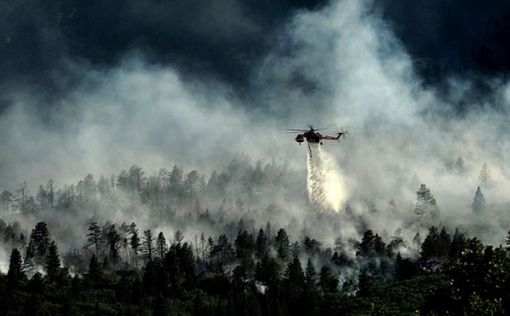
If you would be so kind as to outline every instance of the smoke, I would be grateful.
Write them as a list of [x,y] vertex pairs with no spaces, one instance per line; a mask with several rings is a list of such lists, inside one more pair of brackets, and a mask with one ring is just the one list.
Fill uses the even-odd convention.
[[[292,123],[292,127],[307,123],[324,124],[335,123],[351,132],[340,146],[328,146],[327,153],[333,162],[342,167],[341,178],[349,192],[342,204],[349,205],[357,217],[350,220],[363,222],[359,229],[368,227],[389,237],[393,231],[401,227],[407,240],[412,239],[418,219],[412,215],[416,203],[416,191],[422,183],[426,184],[436,199],[440,210],[439,226],[458,227],[467,233],[479,236],[484,242],[498,244],[504,241],[504,235],[510,226],[502,209],[508,209],[508,200],[503,193],[510,188],[510,175],[506,166],[509,158],[508,128],[509,84],[503,78],[495,78],[485,81],[493,93],[482,100],[469,96],[475,84],[466,78],[448,77],[449,93],[424,84],[414,69],[413,58],[405,49],[373,6],[373,1],[332,1],[324,10],[300,12],[282,33],[283,42],[266,58],[256,78],[269,84],[260,86],[263,98],[271,101],[270,113]],[[494,177],[492,186],[481,187],[489,205],[485,214],[474,215],[470,206],[479,182],[480,169],[486,161]],[[310,200],[322,208],[332,209],[325,201],[326,190],[317,179],[322,170],[309,162],[307,174]],[[473,224],[480,221],[489,223],[485,231]],[[455,109],[464,108],[464,113],[459,116]]]
[[347,198],[347,190],[340,171],[333,157],[323,150],[321,146],[317,143],[308,143],[310,151],[307,155],[307,189],[309,198],[314,208],[320,212],[332,211],[338,213],[344,205]]
[[0,273],[5,273],[8,271],[9,261],[9,255],[4,248],[5,247],[0,247]]
[[[279,161],[293,171],[280,195],[259,195],[257,207],[245,206],[256,216],[265,203],[275,205],[279,225],[286,226],[291,218],[297,218],[299,224],[306,221],[309,233],[330,246],[339,235],[344,239],[358,238],[363,229],[370,228],[386,237],[401,227],[406,240],[412,239],[413,210],[419,185],[425,183],[436,199],[440,210],[440,223],[482,236],[483,242],[501,243],[508,228],[510,174],[506,165],[510,158],[508,111],[510,107],[510,85],[500,77],[487,81],[495,93],[483,101],[468,98],[472,83],[461,78],[449,78],[452,93],[445,96],[433,87],[424,85],[415,72],[412,59],[368,0],[337,0],[320,9],[297,11],[280,30],[272,51],[259,61],[249,77],[248,97],[242,98],[229,86],[204,78],[184,75],[171,66],[148,61],[142,53],[125,55],[122,61],[103,69],[94,68],[77,60],[68,61],[80,80],[71,90],[50,101],[38,98],[38,94],[14,90],[1,96],[13,104],[0,115],[0,174],[0,188],[13,190],[26,179],[33,187],[54,177],[57,186],[76,182],[88,173],[111,175],[134,164],[141,165],[149,176],[161,167],[169,168],[175,163],[207,173],[228,163],[232,158],[242,153],[254,160]],[[302,160],[296,159],[299,148],[282,131],[286,128],[310,124],[336,123],[351,133],[339,146],[327,144],[327,151],[314,147],[305,167]],[[94,212],[106,219],[138,218],[149,226],[153,221],[144,207],[125,197],[113,204],[98,206]],[[488,202],[486,216],[473,216],[470,205],[479,182],[479,170],[486,161],[492,175],[492,185],[481,188]],[[299,197],[307,193],[311,203],[318,211],[335,213],[330,221],[317,221]],[[73,227],[77,220],[71,216],[59,216],[60,227]],[[467,104],[462,116],[451,113],[460,104]],[[307,186],[296,191],[295,179],[307,180]],[[242,217],[239,210],[232,206],[228,211],[234,217]],[[259,215],[258,224],[268,221],[263,215]],[[460,156],[463,162],[462,167],[454,167]],[[352,215],[342,212],[349,205]],[[128,218],[125,211],[130,205],[132,210]],[[91,215],[84,211],[83,217],[89,219]]]

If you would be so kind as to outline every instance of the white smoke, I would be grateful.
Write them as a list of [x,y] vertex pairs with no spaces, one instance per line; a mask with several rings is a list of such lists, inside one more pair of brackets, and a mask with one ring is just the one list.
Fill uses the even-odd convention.
[[[269,55],[254,76],[253,100],[239,100],[227,87],[204,80],[189,80],[170,67],[147,63],[142,56],[127,56],[124,62],[106,71],[83,70],[84,81],[50,107],[45,120],[39,118],[37,96],[17,95],[0,119],[2,154],[0,158],[1,188],[14,190],[17,184],[25,180],[32,184],[44,183],[52,177],[58,185],[75,182],[89,172],[108,175],[135,163],[151,173],[155,168],[172,166],[176,162],[188,168],[211,171],[242,151],[254,160],[261,159],[282,161],[304,180],[303,163],[294,157],[296,150],[291,139],[282,138],[282,129],[311,123],[339,122],[353,134],[339,146],[327,145],[327,153],[317,145],[307,163],[307,192],[314,207],[321,212],[341,212],[333,221],[304,218],[308,209],[296,202],[304,190],[292,190],[271,203],[285,205],[286,212],[281,212],[282,221],[292,217],[308,219],[307,227],[319,239],[330,246],[339,235],[344,240],[355,237],[367,227],[387,235],[402,227],[405,239],[412,240],[415,230],[405,228],[412,219],[417,189],[422,182],[430,187],[441,210],[442,223],[474,233],[486,242],[501,243],[510,224],[507,216],[510,176],[507,165],[510,155],[508,116],[490,108],[510,109],[510,84],[504,82],[487,104],[473,104],[480,111],[470,111],[463,117],[440,117],[434,110],[452,107],[448,103],[454,96],[444,98],[431,87],[425,87],[414,73],[412,59],[399,44],[391,31],[372,10],[372,1],[344,0],[334,2],[320,10],[299,12],[291,20],[281,36],[282,47]],[[489,205],[485,218],[472,215],[470,204],[478,183],[479,169],[485,161],[491,167],[493,185],[483,189]],[[126,199],[102,212],[104,217],[113,221],[135,217],[139,226],[150,227],[150,215],[146,209],[132,203],[128,217],[122,210],[133,201]],[[460,173],[443,170],[446,163],[459,157],[465,158],[466,170]],[[348,200],[354,214],[352,218],[340,211]],[[62,226],[75,227],[76,220],[59,217]],[[460,94],[470,86],[456,82]],[[0,262],[7,264],[7,255],[0,250]],[[486,226],[475,226],[482,221],[488,222]],[[165,233],[175,231],[171,226]]]
[[8,271],[9,256],[6,251],[3,247],[0,247],[0,273],[7,273]]
[[340,170],[333,156],[322,150],[322,146],[315,143],[310,143],[307,161],[307,187],[309,199],[315,209],[321,212],[332,211],[338,213],[346,201],[347,195],[347,189]]

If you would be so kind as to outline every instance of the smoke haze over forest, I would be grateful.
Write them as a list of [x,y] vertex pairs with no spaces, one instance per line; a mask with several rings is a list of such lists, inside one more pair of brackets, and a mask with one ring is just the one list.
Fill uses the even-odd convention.
[[[59,188],[77,182],[89,173],[109,177],[134,164],[141,166],[149,176],[177,164],[188,170],[198,169],[207,179],[214,170],[223,170],[234,157],[245,156],[254,165],[259,161],[284,165],[297,182],[282,189],[304,203],[283,210],[288,199],[265,200],[267,206],[275,202],[286,216],[300,218],[307,208],[305,187],[306,175],[306,149],[297,145],[283,129],[324,124],[346,129],[351,133],[340,144],[326,143],[323,149],[335,159],[348,192],[341,209],[349,205],[365,216],[371,229],[393,233],[414,211],[418,187],[425,183],[436,199],[441,213],[441,222],[453,227],[473,224],[472,203],[477,186],[481,186],[488,203],[484,241],[500,244],[509,225],[504,219],[508,208],[509,171],[508,110],[510,103],[508,28],[508,3],[496,1],[489,12],[479,10],[473,1],[428,2],[426,10],[407,11],[405,1],[305,1],[258,5],[249,1],[226,0],[204,5],[196,1],[159,2],[117,1],[90,7],[79,2],[59,6],[33,0],[28,3],[14,1],[1,12],[17,20],[2,19],[0,29],[2,40],[0,138],[0,189],[14,191],[26,180],[32,195],[52,177]],[[466,49],[448,40],[450,23],[464,30]],[[399,212],[381,218],[366,215],[371,207],[386,211],[391,200]],[[479,174],[485,162],[490,170],[490,180],[481,184]],[[429,29],[429,13],[437,11],[437,28]],[[465,12],[466,20],[450,19],[450,11]],[[486,39],[493,41],[498,49],[477,44]],[[475,32],[471,17],[485,31]],[[489,16],[502,25],[488,23]]]
[[[144,283],[153,264],[166,268],[173,256],[190,260],[187,268],[197,272],[197,284],[222,275],[235,288],[238,277],[262,295],[272,293],[271,282],[256,274],[261,264],[279,265],[281,280],[291,279],[290,268],[321,266],[321,298],[329,291],[323,280],[334,279],[330,291],[363,297],[366,273],[389,284],[402,281],[405,263],[411,271],[409,278],[437,272],[450,273],[465,253],[457,249],[434,254],[430,245],[442,238],[442,247],[486,249],[486,258],[495,253],[510,262],[499,245],[510,242],[510,197],[510,127],[510,4],[503,0],[482,4],[478,1],[333,0],[267,1],[236,0],[202,1],[108,1],[92,3],[75,0],[53,3],[37,0],[0,3],[0,270],[5,273],[22,251],[24,271],[30,279],[41,270],[51,280],[45,256],[51,240],[56,241],[68,272],[88,280],[99,257],[108,276],[93,282],[118,282],[118,272],[131,269],[134,285],[142,275]],[[309,127],[327,127],[325,134],[349,131],[344,139],[299,147],[286,129]],[[159,261],[131,244],[139,229],[142,245],[160,232],[169,239],[159,236]],[[37,237],[45,253],[36,255],[33,249]],[[152,304],[158,296],[148,293],[146,298]]]

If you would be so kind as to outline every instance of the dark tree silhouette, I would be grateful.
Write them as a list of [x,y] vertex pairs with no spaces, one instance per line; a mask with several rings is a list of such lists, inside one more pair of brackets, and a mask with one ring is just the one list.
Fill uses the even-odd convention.
[[93,246],[94,248],[94,253],[97,257],[99,255],[99,251],[100,249],[102,236],[101,235],[101,229],[96,222],[92,222],[88,227],[87,240],[89,244],[86,246]]
[[154,250],[154,236],[151,230],[150,229],[144,231],[144,235],[142,241],[143,251],[146,257],[150,262],[153,258]]
[[94,253],[89,261],[88,272],[87,276],[89,280],[96,282],[100,281],[102,278],[103,273],[101,265],[98,260]]
[[23,270],[22,261],[21,255],[17,248],[14,248],[11,252],[9,267],[7,275],[7,285],[9,290],[11,291],[19,286],[20,283],[25,279],[25,275]]
[[47,275],[47,279],[51,282],[55,283],[59,281],[59,277],[61,272],[61,266],[60,257],[58,252],[58,248],[55,242],[52,242],[49,247],[48,254],[46,259],[46,263],[45,267]]
[[30,236],[29,245],[27,249],[27,254],[26,256],[29,260],[33,255],[33,259],[37,265],[38,264],[44,265],[45,260],[50,246],[50,242],[49,231],[45,222],[38,222],[35,226]]
[[321,268],[320,274],[319,285],[323,292],[326,293],[333,293],[337,292],[338,282],[339,284],[338,278],[335,272],[329,266],[325,265]]
[[289,238],[287,233],[284,229],[280,229],[277,233],[274,243],[277,250],[277,251],[279,258],[283,260],[287,260],[290,254],[290,245]]
[[139,249],[141,245],[139,236],[138,235],[138,229],[137,229],[135,224],[133,222],[130,226],[130,228],[131,236],[129,242],[132,253],[132,261],[135,267],[136,265],[137,267]]
[[161,232],[160,232],[156,240],[156,251],[159,258],[163,259],[167,251],[168,246],[167,245],[166,240],[163,233]]

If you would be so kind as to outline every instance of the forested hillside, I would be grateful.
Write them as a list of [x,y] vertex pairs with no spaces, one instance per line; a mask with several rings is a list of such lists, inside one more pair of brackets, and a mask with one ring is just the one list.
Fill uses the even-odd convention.
[[[90,223],[87,235],[82,238],[88,252],[62,256],[45,222],[38,222],[32,231],[27,245],[12,249],[7,275],[0,275],[0,307],[2,315],[365,315],[455,314],[476,315],[504,315],[510,307],[510,232],[507,238],[507,248],[486,246],[475,237],[469,238],[457,230],[451,235],[445,228],[432,227],[420,246],[419,234],[412,242],[420,253],[415,257],[403,257],[399,249],[410,242],[396,236],[387,244],[380,236],[368,229],[361,239],[349,241],[356,252],[354,257],[350,257],[341,243],[332,248],[323,246],[321,242],[307,236],[300,240],[290,239],[285,229],[268,226],[255,232],[239,222],[236,238],[230,238],[223,234],[216,238],[202,236],[196,241],[184,241],[180,231],[167,239],[162,232],[157,233],[150,230],[139,231],[135,223],[124,225]],[[351,273],[356,276],[346,280]]]
[[[22,184],[15,192],[5,191],[1,194],[3,218],[0,222],[0,231],[5,260],[0,278],[1,315],[366,315],[455,314],[478,315],[503,315],[510,309],[510,234],[506,236],[507,244],[502,246],[485,244],[476,235],[476,229],[492,228],[482,221],[489,208],[480,188],[475,192],[471,212],[481,221],[457,229],[442,219],[438,203],[427,186],[422,184],[416,192],[415,203],[408,209],[392,200],[383,208],[374,204],[347,206],[341,213],[317,212],[306,199],[295,192],[305,191],[304,185],[292,171],[276,163],[251,163],[244,157],[230,162],[224,169],[205,176],[195,170],[185,171],[177,165],[148,176],[137,165],[110,177],[88,175],[76,184],[57,187],[51,179],[32,196],[28,184]],[[388,218],[401,218],[396,223]]]

